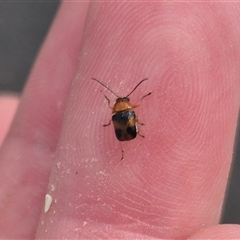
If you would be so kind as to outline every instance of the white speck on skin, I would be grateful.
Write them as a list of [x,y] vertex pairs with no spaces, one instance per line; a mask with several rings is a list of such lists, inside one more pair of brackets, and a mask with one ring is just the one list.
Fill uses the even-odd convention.
[[60,169],[61,163],[62,162],[58,162],[57,164],[57,168]]
[[45,202],[44,211],[46,214],[49,210],[53,200],[52,196],[48,194],[46,194],[45,197]]
[[51,183],[50,188],[52,192],[55,191],[55,186],[56,185],[52,184]]

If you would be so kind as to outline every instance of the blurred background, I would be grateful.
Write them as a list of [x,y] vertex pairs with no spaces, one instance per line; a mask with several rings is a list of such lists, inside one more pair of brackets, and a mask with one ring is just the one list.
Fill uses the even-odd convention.
[[[60,1],[1,1],[0,4],[0,92],[14,92],[20,94],[23,89],[26,80],[28,76],[37,54],[42,44],[60,4]],[[240,223],[240,146],[240,128],[238,128],[238,132],[236,136],[234,159],[228,185],[221,223]]]

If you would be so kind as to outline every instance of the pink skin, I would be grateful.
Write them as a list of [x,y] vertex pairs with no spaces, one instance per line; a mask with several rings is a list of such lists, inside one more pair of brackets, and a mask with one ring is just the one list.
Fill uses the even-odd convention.
[[[62,5],[31,74],[11,129],[4,142],[0,154],[0,238],[48,239],[119,238],[133,239],[140,238],[193,239],[225,236],[240,237],[240,228],[236,225],[218,226],[231,161],[239,107],[240,71],[240,53],[239,38],[240,4],[232,3],[91,3],[87,14],[88,3],[66,1]],[[136,110],[139,121],[146,123],[140,130],[147,138],[138,137],[132,141],[122,143],[126,155],[121,162],[121,151],[119,144],[114,135],[113,125],[103,129],[102,124],[107,123],[111,117],[111,112],[104,97],[105,93],[114,105],[115,97],[96,82],[92,81],[92,77],[98,78],[120,96],[125,96],[142,78],[149,77],[130,97],[133,105],[145,94],[153,90],[152,95],[144,99]],[[47,213],[43,212],[44,198],[47,193],[53,197],[53,201]]]
[[0,95],[0,114],[1,112],[0,119],[1,117],[0,122],[1,122],[0,127],[0,145],[2,144],[7,133],[9,129],[13,118],[17,108],[18,107],[19,99],[17,95],[11,95],[7,93]]

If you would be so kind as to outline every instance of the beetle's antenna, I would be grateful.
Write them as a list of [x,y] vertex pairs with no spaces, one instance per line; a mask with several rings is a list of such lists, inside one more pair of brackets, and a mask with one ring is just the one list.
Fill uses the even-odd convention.
[[136,89],[141,83],[147,80],[148,80],[148,78],[144,78],[146,79],[141,80],[135,87],[126,97],[130,96]]
[[120,97],[109,88],[104,84],[100,81],[94,78],[92,78],[92,80],[97,81],[99,83],[107,89],[113,94],[117,97],[120,98]]

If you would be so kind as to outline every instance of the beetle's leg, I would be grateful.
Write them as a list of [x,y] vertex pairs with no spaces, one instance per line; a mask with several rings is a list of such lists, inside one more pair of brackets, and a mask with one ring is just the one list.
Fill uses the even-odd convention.
[[108,106],[111,110],[112,108],[110,105],[110,99],[105,95],[103,96],[107,99],[108,103]]
[[140,103],[142,100],[143,99],[146,97],[151,95],[152,93],[153,92],[149,92],[149,93],[145,95],[141,98],[139,103],[137,105],[133,105],[132,107],[133,109],[138,107],[140,104]]
[[110,125],[112,120],[110,120],[109,123],[103,125],[103,127],[109,126]]
[[121,149],[122,150],[122,154],[121,161],[123,160],[124,156],[124,151],[125,150]]
[[146,137],[138,132],[138,134],[140,137],[144,138]]
[[137,120],[137,123],[143,126],[144,125],[146,125],[144,123],[140,122]]
[[153,92],[149,92],[149,93],[143,96],[140,100],[141,102],[142,100],[142,99],[146,97],[151,95],[152,93]]
[[[107,99],[109,108],[112,109],[112,107],[110,105],[110,99],[105,95],[103,96]],[[109,123],[102,125],[105,127],[110,125],[112,120],[110,120]]]
[[122,161],[124,157],[124,150],[123,150],[121,142],[120,143],[122,154],[120,161]]
[[136,117],[136,121],[139,125],[143,125],[142,126],[146,124],[143,123],[138,121],[140,120],[137,118]]
[[[145,136],[139,133],[139,128],[137,128],[137,134],[142,137],[145,138]],[[145,124],[138,121],[138,118],[136,118],[136,122],[141,125],[145,125]]]

